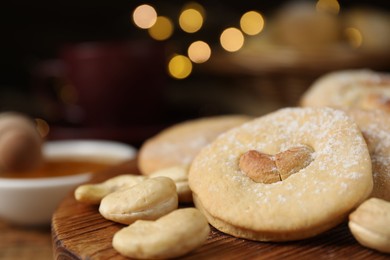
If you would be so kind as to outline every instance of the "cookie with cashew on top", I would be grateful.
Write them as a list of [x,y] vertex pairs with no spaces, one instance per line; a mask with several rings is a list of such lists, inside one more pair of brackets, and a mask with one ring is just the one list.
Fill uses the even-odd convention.
[[372,193],[373,185],[371,162],[367,145],[356,123],[343,111],[330,108],[285,108],[255,119],[222,134],[196,156],[189,170],[189,183],[196,207],[204,213],[210,224],[222,232],[238,237],[261,241],[282,241],[297,240],[312,237],[332,228],[347,219],[349,213],[364,201]]

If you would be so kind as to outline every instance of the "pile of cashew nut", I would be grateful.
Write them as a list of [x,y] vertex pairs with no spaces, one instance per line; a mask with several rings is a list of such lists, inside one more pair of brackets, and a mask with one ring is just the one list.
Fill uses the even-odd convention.
[[148,177],[139,175],[127,174],[116,176],[101,183],[80,185],[75,191],[74,195],[77,201],[92,204],[99,204],[99,212],[105,219],[128,225],[114,234],[112,244],[115,250],[127,257],[142,259],[162,259],[182,256],[199,247],[207,240],[210,230],[207,220],[200,211],[193,207],[178,208],[180,202],[189,202],[191,194],[188,184],[186,168],[177,166],[158,171]]

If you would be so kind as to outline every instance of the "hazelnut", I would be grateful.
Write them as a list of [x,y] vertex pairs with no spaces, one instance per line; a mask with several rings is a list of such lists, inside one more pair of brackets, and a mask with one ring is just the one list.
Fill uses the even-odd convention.
[[29,118],[21,114],[10,112],[0,114],[0,172],[14,172],[32,169],[38,167],[42,162],[42,153],[41,149],[42,141],[41,137],[34,124]]

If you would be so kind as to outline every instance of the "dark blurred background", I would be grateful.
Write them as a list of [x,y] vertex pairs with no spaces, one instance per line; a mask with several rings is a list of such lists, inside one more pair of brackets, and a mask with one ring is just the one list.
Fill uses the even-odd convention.
[[[178,18],[188,1],[109,1],[105,0],[61,1],[38,0],[34,1],[5,1],[0,6],[0,112],[12,110],[22,112],[51,127],[47,139],[88,138],[100,138],[122,141],[138,146],[146,139],[169,125],[188,119],[230,113],[242,113],[258,116],[282,107],[297,105],[301,95],[316,78],[332,70],[359,68],[366,68],[390,72],[390,28],[389,1],[341,1],[331,0],[320,2],[330,17],[323,19],[321,9],[307,11],[301,1],[223,1],[197,1],[203,8],[205,15],[202,28],[194,33],[187,33],[178,26]],[[245,35],[245,42],[240,50],[233,52],[224,50],[219,43],[221,32],[228,27],[240,28],[240,17],[246,12],[252,10],[260,12],[265,20],[263,32],[252,36]],[[149,4],[155,8],[158,14],[170,18],[174,27],[173,34],[165,40],[155,40],[143,29],[137,27],[132,20],[133,10],[143,4]],[[206,62],[199,64],[193,62],[191,72],[182,79],[175,78],[167,69],[173,54],[187,55],[187,47],[195,40],[207,41],[211,49],[211,56]],[[315,7],[320,1],[303,2]]]

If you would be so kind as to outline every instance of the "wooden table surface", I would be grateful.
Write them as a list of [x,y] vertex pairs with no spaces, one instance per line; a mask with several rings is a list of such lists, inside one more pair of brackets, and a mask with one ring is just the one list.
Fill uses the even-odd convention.
[[0,260],[30,260],[34,259],[45,260],[53,259],[53,255],[50,226],[30,228],[16,226],[4,220],[0,219]]
[[[24,260],[37,259],[41,260],[52,259],[126,259],[118,254],[111,246],[111,239],[114,232],[123,226],[104,219],[98,214],[97,207],[76,203],[71,192],[59,206],[53,218],[52,226],[29,228],[16,226],[0,219],[0,260]],[[231,237],[213,229],[205,245],[183,258],[187,259],[303,259],[313,259],[313,257],[320,259],[390,259],[390,255],[383,254],[360,246],[350,234],[346,225],[343,224],[317,237],[302,241],[283,243],[262,243]],[[95,175],[94,181],[98,182],[108,177],[134,168],[134,162]],[[75,210],[80,214],[74,215]]]
[[[389,259],[390,255],[383,254],[364,247],[357,243],[349,231],[347,225],[344,223],[323,234],[310,239],[281,243],[264,243],[237,238],[224,234],[213,228],[206,243],[200,248],[182,257],[182,259],[307,259]],[[53,247],[55,259],[67,259],[71,260],[86,259],[102,260],[107,259],[126,260],[111,246],[113,234],[125,226],[105,219],[99,214],[97,206],[80,203],[75,200],[72,193],[61,202],[53,216],[52,223],[52,229]],[[135,159],[121,167],[115,168],[95,176],[93,182],[98,182],[121,173],[137,173]]]

